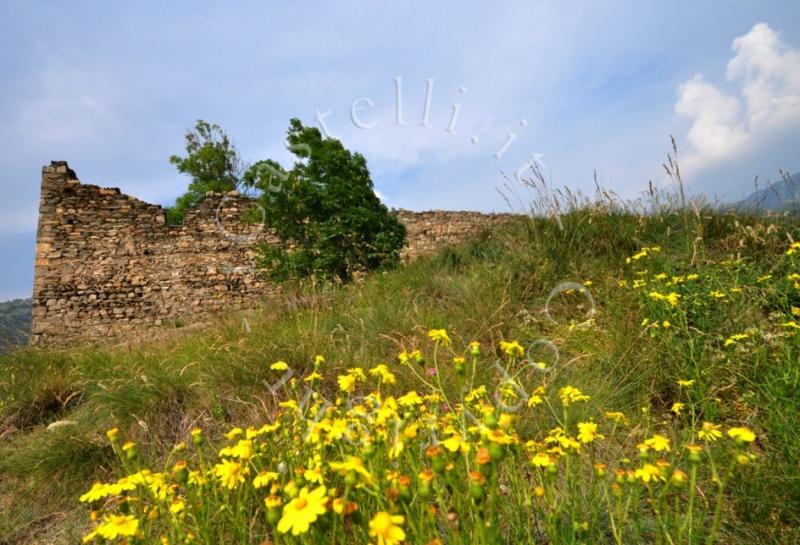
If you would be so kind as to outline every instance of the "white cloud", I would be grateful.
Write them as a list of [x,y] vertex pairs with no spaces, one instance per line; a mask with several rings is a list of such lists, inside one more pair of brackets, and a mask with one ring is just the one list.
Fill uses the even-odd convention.
[[735,54],[726,67],[726,81],[738,87],[738,96],[727,94],[708,82],[699,73],[679,87],[675,111],[691,120],[692,124],[686,138],[694,148],[683,162],[684,170],[689,176],[744,155],[751,154],[763,147],[778,133],[789,128],[800,127],[800,51],[787,45],[780,34],[764,23],[758,23],[746,34],[733,39],[732,48]]

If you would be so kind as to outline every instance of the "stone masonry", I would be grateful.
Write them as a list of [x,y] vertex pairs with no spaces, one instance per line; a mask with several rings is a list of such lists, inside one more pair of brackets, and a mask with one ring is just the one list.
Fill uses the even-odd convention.
[[[96,341],[178,322],[191,323],[222,310],[253,306],[280,288],[260,275],[256,266],[256,245],[277,240],[257,222],[243,222],[241,216],[251,203],[237,194],[207,194],[201,203],[186,215],[181,226],[168,225],[165,209],[123,194],[117,189],[81,184],[66,162],[56,161],[43,168],[36,252],[31,343],[37,345],[60,345],[82,341]],[[442,245],[462,241],[471,233],[509,219],[510,214],[483,214],[476,212],[437,211],[415,212],[400,210],[395,212],[409,233],[402,258],[409,259],[429,253]]]

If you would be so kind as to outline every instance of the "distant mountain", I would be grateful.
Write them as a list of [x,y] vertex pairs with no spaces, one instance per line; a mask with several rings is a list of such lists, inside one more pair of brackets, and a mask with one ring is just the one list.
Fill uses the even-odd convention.
[[796,173],[770,185],[766,189],[761,189],[753,193],[746,198],[734,204],[733,207],[742,210],[769,210],[779,212],[790,210],[800,211],[800,173]]
[[0,303],[0,352],[5,352],[14,346],[27,343],[31,325],[31,321],[32,299],[17,299]]

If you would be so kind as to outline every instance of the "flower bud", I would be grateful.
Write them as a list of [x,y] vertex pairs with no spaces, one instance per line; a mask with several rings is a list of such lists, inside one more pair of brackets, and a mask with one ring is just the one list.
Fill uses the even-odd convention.
[[677,488],[682,488],[687,482],[687,477],[686,473],[679,469],[675,469],[672,473],[670,479],[670,483]]
[[370,442],[366,443],[362,449],[362,453],[365,458],[371,458],[374,453],[375,453],[375,449],[374,445]]
[[470,486],[469,491],[470,495],[473,499],[477,501],[483,498],[485,494],[485,490],[481,484],[477,482],[473,482]]
[[691,444],[687,445],[688,457],[690,463],[695,464],[700,462],[701,460],[702,447],[695,445]]
[[496,462],[502,460],[505,456],[505,450],[502,445],[495,443],[491,443],[488,447],[489,453],[492,460]]
[[472,341],[469,345],[470,349],[470,354],[474,357],[480,356],[481,352],[480,347],[480,343],[476,341]]
[[117,443],[119,439],[119,432],[118,428],[115,427],[108,430],[107,430],[106,434],[110,442],[113,444]]
[[742,465],[746,465],[750,462],[750,458],[748,455],[744,454],[738,454],[736,458],[738,464]]
[[187,462],[183,460],[176,463],[173,467],[173,473],[175,482],[182,484],[186,483],[188,479],[188,475]]
[[292,480],[284,487],[284,491],[289,498],[293,499],[298,496],[300,490],[296,482]]
[[430,485],[425,482],[421,482],[418,491],[418,495],[421,499],[425,500],[429,499],[432,495],[432,491]]
[[122,446],[122,449],[125,454],[127,459],[131,461],[136,460],[138,456],[138,450],[135,443],[129,441]]

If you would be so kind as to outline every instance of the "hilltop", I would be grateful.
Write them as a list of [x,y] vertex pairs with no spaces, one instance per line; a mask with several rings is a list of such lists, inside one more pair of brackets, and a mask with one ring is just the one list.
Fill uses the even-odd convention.
[[[788,542],[800,536],[799,426],[800,402],[796,394],[800,340],[793,311],[800,305],[798,254],[788,251],[800,236],[800,228],[786,219],[708,210],[637,215],[618,207],[592,205],[545,219],[521,218],[398,268],[342,286],[294,285],[258,310],[232,313],[196,330],[162,340],[128,339],[107,347],[78,346],[67,349],[21,349],[0,358],[0,543],[74,543],[91,529],[86,507],[76,500],[97,480],[110,481],[123,475],[117,456],[122,452],[105,438],[110,427],[135,444],[138,467],[171,468],[178,458],[194,459],[191,430],[202,428],[207,456],[215,456],[234,426],[256,428],[277,418],[286,392],[269,387],[279,376],[271,367],[275,361],[288,362],[297,377],[309,377],[317,355],[325,355],[316,392],[334,401],[341,393],[336,377],[357,366],[369,369],[383,363],[397,380],[396,391],[423,390],[420,378],[440,377],[443,394],[458,396],[460,379],[440,334],[428,332],[445,328],[455,356],[463,355],[470,340],[480,342],[482,354],[474,379],[496,384],[495,359],[504,360],[517,339],[532,362],[541,363],[542,372],[517,376],[527,395],[545,395],[546,404],[519,412],[515,425],[520,437],[540,441],[561,418],[544,410],[548,403],[558,407],[566,385],[580,389],[589,399],[576,404],[575,418],[597,422],[599,437],[580,451],[601,459],[616,460],[625,452],[636,463],[636,445],[655,432],[669,438],[669,463],[685,467],[684,448],[706,420],[727,429],[752,429],[757,439],[723,495],[718,517],[722,543]],[[580,536],[589,541],[612,535],[606,518],[584,505],[604,506],[589,463],[583,488],[552,488],[553,497],[572,498],[560,515],[524,514],[535,486],[517,482],[537,475],[522,447],[509,447],[499,479],[507,498],[486,511],[496,517],[505,542],[542,539],[541,531],[560,544]],[[696,483],[710,494],[694,498],[698,529],[711,527],[716,493],[707,465],[702,464]],[[591,516],[594,525],[563,526],[563,538],[553,539],[560,517]],[[474,509],[468,501],[452,505],[466,529],[474,528]],[[646,543],[656,530],[648,516],[628,522]],[[415,349],[426,359],[416,374],[397,355]],[[359,506],[367,514],[381,501],[382,491]],[[263,497],[251,504],[256,522],[263,519]],[[441,373],[424,375],[436,357],[440,349]],[[292,462],[305,465],[310,457],[300,453]],[[384,456],[376,453],[371,471],[382,478],[375,465]],[[402,463],[421,463],[413,451]],[[297,441],[278,455],[290,458]],[[619,426],[603,416],[605,412],[619,417]],[[420,506],[421,488],[409,505]],[[552,521],[539,529],[532,520]],[[259,521],[247,531],[263,531]]]

